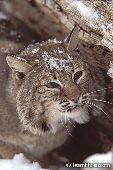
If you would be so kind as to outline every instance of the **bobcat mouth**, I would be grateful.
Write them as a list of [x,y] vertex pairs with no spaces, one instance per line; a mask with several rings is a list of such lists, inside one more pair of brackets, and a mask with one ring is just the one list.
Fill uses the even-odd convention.
[[41,125],[41,130],[44,132],[50,131],[50,127],[48,126],[46,122],[43,121]]
[[64,112],[70,112],[74,110],[79,109],[79,108],[84,107],[85,103],[83,102],[74,102],[70,101],[72,102],[66,101],[62,102],[60,102],[61,110]]

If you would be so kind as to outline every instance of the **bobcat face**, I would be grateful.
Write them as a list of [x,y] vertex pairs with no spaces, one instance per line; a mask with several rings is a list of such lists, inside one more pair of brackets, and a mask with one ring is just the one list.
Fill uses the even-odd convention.
[[50,132],[55,133],[62,125],[66,118],[67,124],[71,120],[80,123],[86,123],[89,119],[89,111],[87,105],[90,99],[96,98],[100,98],[100,94],[94,92],[93,96],[87,95],[92,91],[99,89],[103,86],[103,82],[101,80],[102,76],[100,70],[94,68],[89,65],[85,62],[83,62],[81,56],[74,51],[72,52],[66,52],[65,48],[61,42],[49,41],[45,43],[32,45],[27,48],[16,58],[12,57],[8,57],[7,61],[9,65],[14,71],[14,75],[15,83],[17,83],[16,97],[17,109],[20,121],[21,121],[25,129],[29,130],[34,134],[42,134]]

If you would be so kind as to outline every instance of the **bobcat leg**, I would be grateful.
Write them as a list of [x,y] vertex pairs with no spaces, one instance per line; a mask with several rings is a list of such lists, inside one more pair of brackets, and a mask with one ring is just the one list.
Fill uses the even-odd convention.
[[34,161],[37,162],[37,160],[40,164],[40,160],[39,160],[35,157],[27,152],[26,152],[20,148],[12,144],[8,144],[4,142],[0,141],[0,157],[2,157],[4,159],[12,159],[13,158],[15,154],[23,153],[26,158],[32,162]]
[[20,153],[19,150],[20,149],[17,149],[14,145],[10,144],[6,144],[5,142],[0,141],[0,154],[2,158],[9,159],[13,158],[14,155]]

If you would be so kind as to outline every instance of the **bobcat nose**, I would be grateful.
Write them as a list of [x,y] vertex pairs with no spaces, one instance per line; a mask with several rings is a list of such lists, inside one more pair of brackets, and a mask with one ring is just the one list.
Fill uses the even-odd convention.
[[74,96],[70,98],[70,100],[77,103],[79,100],[80,96]]

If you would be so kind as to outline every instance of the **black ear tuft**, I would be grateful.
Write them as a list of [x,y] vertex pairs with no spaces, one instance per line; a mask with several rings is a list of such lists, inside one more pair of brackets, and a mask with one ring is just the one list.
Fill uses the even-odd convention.
[[21,72],[16,72],[16,76],[18,79],[23,80],[25,76],[25,74]]

